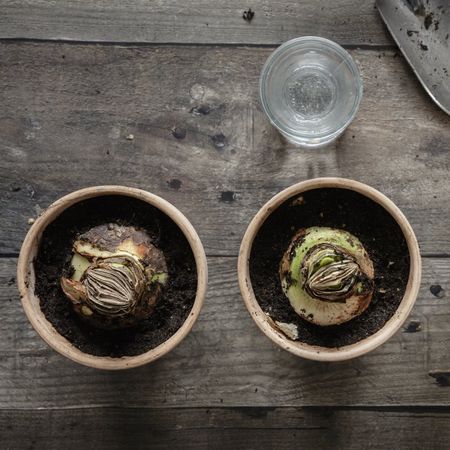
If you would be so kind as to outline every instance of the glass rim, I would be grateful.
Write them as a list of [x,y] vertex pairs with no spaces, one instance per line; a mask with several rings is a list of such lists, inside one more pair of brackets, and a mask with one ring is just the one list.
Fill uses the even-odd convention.
[[[262,69],[259,80],[259,93],[261,104],[266,115],[272,124],[284,135],[291,138],[295,141],[299,139],[318,139],[328,142],[332,140],[345,130],[354,118],[359,108],[363,93],[363,84],[359,69],[350,53],[340,45],[329,39],[317,36],[301,36],[285,42],[276,48],[268,57]],[[339,55],[349,68],[355,81],[356,88],[356,94],[354,103],[350,111],[339,125],[326,132],[312,134],[303,132],[297,132],[287,127],[280,122],[270,108],[270,103],[267,99],[266,90],[266,82],[268,74],[280,57],[294,48],[308,48],[307,44],[311,44],[311,48],[326,47],[332,50],[334,53]]]

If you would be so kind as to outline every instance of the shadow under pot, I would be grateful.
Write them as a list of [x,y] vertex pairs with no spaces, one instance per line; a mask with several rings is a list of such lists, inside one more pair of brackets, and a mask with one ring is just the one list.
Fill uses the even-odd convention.
[[421,262],[418,244],[412,228],[400,210],[385,196],[373,188],[355,181],[337,178],[320,178],[299,183],[283,191],[271,199],[257,214],[250,224],[242,241],[238,263],[240,289],[248,310],[259,327],[266,335],[283,348],[301,357],[324,361],[333,361],[350,359],[371,351],[391,337],[403,324],[416,300],[421,278]]
[[38,334],[55,350],[78,363],[101,369],[123,369],[143,365],[160,357],[174,348],[189,332],[198,316],[205,297],[207,282],[207,267],[205,254],[199,238],[189,221],[172,205],[159,197],[139,189],[117,186],[101,186],[79,190],[60,199],[47,208],[30,229],[21,248],[18,265],[18,284],[25,313]]

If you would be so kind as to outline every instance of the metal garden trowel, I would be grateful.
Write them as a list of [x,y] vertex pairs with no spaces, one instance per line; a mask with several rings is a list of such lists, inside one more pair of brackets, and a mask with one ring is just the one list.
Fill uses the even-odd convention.
[[427,92],[435,102],[439,106],[448,114],[450,114],[450,49],[449,45],[450,23],[450,0],[377,0],[376,3],[382,17],[397,44]]

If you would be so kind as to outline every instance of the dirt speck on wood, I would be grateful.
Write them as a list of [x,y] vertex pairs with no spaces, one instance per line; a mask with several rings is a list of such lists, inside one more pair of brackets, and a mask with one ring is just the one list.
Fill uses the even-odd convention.
[[429,372],[429,376],[430,376],[436,380],[436,384],[442,387],[449,387],[450,385],[450,370],[433,370]]
[[433,295],[438,298],[443,298],[445,295],[445,291],[439,284],[435,284],[430,286],[430,291],[432,294]]
[[422,330],[422,327],[421,322],[415,320],[411,320],[404,328],[404,332],[407,333],[414,333]]
[[236,198],[236,196],[235,192],[231,191],[223,191],[222,193],[221,191],[220,199],[222,202],[229,203],[233,202]]

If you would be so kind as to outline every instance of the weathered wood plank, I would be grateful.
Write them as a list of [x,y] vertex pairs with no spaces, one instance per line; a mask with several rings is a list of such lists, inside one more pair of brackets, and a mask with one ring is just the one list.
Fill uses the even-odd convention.
[[[198,322],[189,337],[169,355],[148,366],[120,373],[109,373],[78,366],[52,351],[37,337],[24,316],[13,281],[16,259],[0,258],[0,387],[0,408],[12,408],[104,406],[149,406],[153,407],[198,406],[298,406],[331,405],[450,405],[450,388],[442,387],[427,373],[431,370],[449,370],[450,308],[448,297],[450,290],[450,260],[446,258],[425,258],[422,288],[411,318],[420,322],[421,328],[418,332],[400,331],[388,342],[372,353],[356,360],[335,364],[323,364],[300,359],[276,347],[259,331],[247,312],[238,292],[235,258],[209,258],[210,280],[207,300]],[[430,291],[430,285],[439,285],[445,290],[435,296]]]
[[27,448],[51,450],[88,448],[103,449],[208,449],[277,449],[284,450],[296,448],[309,449],[343,449],[348,450],[365,448],[376,449],[396,448],[410,450],[428,448],[436,450],[448,448],[450,437],[450,410],[436,410],[424,408],[408,410],[335,410],[331,408],[308,409],[292,408],[183,408],[179,409],[131,408],[93,408],[87,409],[53,410],[0,410],[0,428],[2,432],[2,447],[11,450],[21,450]]
[[[219,0],[191,0],[187,2],[180,0],[151,1],[137,0],[114,1],[102,0],[94,2],[71,0],[58,1],[38,0],[28,3],[17,0],[4,0],[0,3],[2,11],[0,18],[0,38],[50,39],[105,42],[115,42],[239,44],[278,44],[288,39],[302,35],[318,35],[330,38],[344,44],[391,44],[392,40],[386,31],[372,0],[343,0],[332,2],[325,0],[308,0],[300,2],[285,0],[254,0],[244,3],[234,0],[223,2]],[[243,12],[250,7],[255,14],[251,22],[243,20]]]
[[236,255],[247,224],[264,202],[281,189],[304,179],[320,176],[343,176],[367,182],[391,197],[407,215],[416,231],[424,254],[450,254],[450,192],[447,181],[450,159],[450,119],[428,99],[402,58],[393,52],[353,51],[364,78],[365,92],[360,111],[348,130],[336,143],[322,150],[300,150],[283,141],[261,112],[257,91],[259,72],[271,49],[256,48],[156,47],[131,47],[55,44],[4,44],[0,45],[0,152],[1,156],[0,203],[0,253],[17,253],[26,230],[28,219],[57,198],[73,190],[90,185],[114,183],[140,187],[165,197],[187,214],[199,233],[210,255]]

